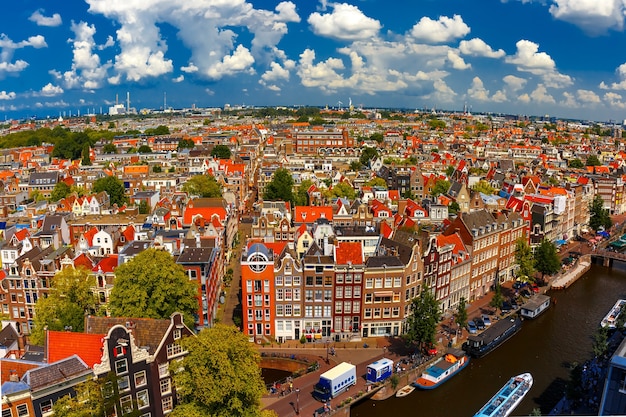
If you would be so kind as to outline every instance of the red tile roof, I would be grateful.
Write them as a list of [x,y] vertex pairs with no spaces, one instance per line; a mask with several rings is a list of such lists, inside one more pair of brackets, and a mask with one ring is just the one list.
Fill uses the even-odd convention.
[[92,271],[96,272],[100,270],[106,273],[114,271],[118,264],[118,254],[111,254],[101,260],[98,264],[93,267]]
[[94,364],[101,363],[104,334],[90,334],[74,332],[47,331],[47,360],[49,364],[72,356],[76,354],[91,368]]
[[301,223],[314,223],[318,219],[322,217],[330,221],[334,220],[333,219],[333,211],[332,206],[296,206],[294,210],[294,222]]
[[340,265],[344,265],[348,264],[353,265],[359,265],[363,264],[362,242],[346,242],[340,241],[335,249],[335,254],[336,264]]

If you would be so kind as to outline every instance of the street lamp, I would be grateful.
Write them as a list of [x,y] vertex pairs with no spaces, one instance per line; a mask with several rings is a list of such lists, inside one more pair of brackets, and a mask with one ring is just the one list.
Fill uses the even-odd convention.
[[298,415],[300,414],[299,399],[299,393],[300,389],[298,388],[295,389],[296,393],[296,414]]

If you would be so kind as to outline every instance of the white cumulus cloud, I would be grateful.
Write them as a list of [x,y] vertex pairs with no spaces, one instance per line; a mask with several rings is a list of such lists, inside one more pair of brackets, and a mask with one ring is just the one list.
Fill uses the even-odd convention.
[[606,103],[611,107],[623,109],[626,108],[626,102],[623,101],[623,97],[620,94],[612,92],[608,92],[604,94],[603,98]]
[[443,15],[437,20],[433,20],[428,17],[422,17],[418,23],[414,25],[410,32],[411,36],[419,40],[431,43],[447,43],[459,38],[466,36],[470,31],[469,26],[463,21],[462,17],[454,14],[453,19]]
[[624,27],[624,16],[626,12],[626,6],[624,2],[620,0],[553,0],[553,4],[548,8],[554,18],[572,23],[591,35],[597,35],[602,34],[609,30],[621,31]]
[[[90,6],[89,11],[114,20],[121,26],[116,33],[116,39],[121,51],[115,58],[114,67],[117,74],[109,78],[111,82],[140,81],[173,72],[173,62],[167,55],[168,45],[160,30],[160,25],[168,24],[177,31],[176,35],[192,53],[185,72],[213,80],[240,72],[253,73],[251,66],[256,63],[267,65],[273,61],[275,47],[288,31],[287,23],[300,21],[294,2],[288,1],[280,2],[273,11],[258,9],[246,0],[145,0],[139,1],[117,0],[86,0]],[[254,36],[248,45],[238,44],[234,28],[243,28]]]
[[601,82],[599,87],[602,89],[623,90],[626,90],[626,63],[622,63],[616,70],[616,73],[619,81],[608,84],[603,81]]
[[23,60],[16,60],[15,62],[11,62],[15,50],[27,47],[32,47],[36,49],[43,48],[48,46],[43,36],[39,35],[31,36],[26,41],[15,42],[6,35],[3,32],[0,36],[0,77],[7,73],[15,73],[20,72],[26,68],[29,64]]
[[0,91],[0,100],[11,100],[15,99],[16,95],[16,93],[14,92],[6,92],[5,90],[1,90],[3,91]]
[[185,77],[182,74],[177,77],[173,78],[172,81],[176,83],[180,83],[180,82],[184,81]]
[[59,26],[63,23],[61,17],[59,13],[55,13],[51,16],[44,16],[43,14],[44,10],[40,9],[34,12],[29,18],[29,20],[35,23],[39,26],[54,27]]
[[366,39],[371,38],[377,35],[381,27],[380,21],[365,16],[356,6],[345,3],[333,5],[333,9],[332,13],[323,14],[316,12],[311,14],[308,19],[314,33],[318,35],[341,40],[349,40]]
[[508,75],[504,77],[503,76],[503,80],[508,87],[510,89],[513,91],[517,91],[523,88],[527,81],[526,79],[514,76],[515,75]]
[[556,65],[553,59],[545,52],[539,52],[539,45],[533,42],[526,40],[521,40],[516,43],[517,50],[515,55],[506,57],[505,62],[516,65],[518,71],[528,72],[535,75],[541,76],[545,85],[554,88],[562,88],[573,84],[571,77],[559,73],[556,69]]
[[474,77],[472,81],[472,85],[467,91],[468,96],[474,100],[483,101],[489,101],[489,92],[484,86],[482,80],[478,77]]
[[553,98],[547,90],[547,88],[542,84],[538,84],[534,91],[530,93],[530,97],[534,102],[541,103],[546,103],[553,104],[557,101]]
[[463,58],[459,56],[457,52],[452,50],[449,50],[447,56],[448,61],[451,63],[453,68],[459,70],[465,70],[471,68],[471,65],[466,63]]
[[486,43],[482,39],[478,38],[474,38],[468,41],[463,39],[459,44],[459,50],[462,54],[467,55],[480,57],[495,58],[499,58],[504,57],[505,53],[501,48],[495,51]]
[[40,96],[50,97],[58,95],[63,93],[65,91],[59,86],[54,85],[51,83],[49,83],[43,87],[42,88],[39,93]]

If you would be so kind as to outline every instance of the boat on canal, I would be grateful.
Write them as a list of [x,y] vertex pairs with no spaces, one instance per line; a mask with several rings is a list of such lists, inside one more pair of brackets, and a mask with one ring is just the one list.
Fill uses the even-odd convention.
[[520,315],[525,318],[533,319],[537,317],[549,308],[551,300],[550,297],[542,294],[535,294],[524,304],[520,307]]
[[611,329],[615,329],[617,325],[617,321],[623,310],[626,306],[626,300],[622,299],[618,299],[615,304],[607,314],[601,321],[601,327]]
[[414,385],[408,384],[396,392],[396,397],[404,397],[412,393],[415,389]]
[[421,375],[413,384],[420,389],[426,389],[428,390],[436,388],[466,367],[470,359],[466,353],[458,349],[448,349],[448,352],[425,370]]
[[511,378],[473,417],[505,417],[509,416],[522,400],[531,388],[533,383],[533,376],[529,373],[524,373]]
[[463,350],[473,357],[480,358],[494,350],[518,332],[522,326],[522,321],[519,316],[513,317],[511,316],[500,320],[481,333],[470,335],[467,340],[462,346]]

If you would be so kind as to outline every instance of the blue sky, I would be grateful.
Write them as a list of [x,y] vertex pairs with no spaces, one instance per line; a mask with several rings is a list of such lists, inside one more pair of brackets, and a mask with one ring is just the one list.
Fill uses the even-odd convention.
[[552,116],[602,121],[626,119],[626,41],[624,24],[626,0],[350,0],[343,2],[307,0],[278,1],[270,0],[21,0],[4,2],[0,28],[0,117],[7,119],[29,115],[46,116],[106,111],[119,95],[121,102],[129,91],[133,108],[162,108],[166,92],[168,108],[234,105],[316,105],[334,107],[341,101],[345,107],[351,99],[354,106],[459,109],[466,105],[473,111]]

